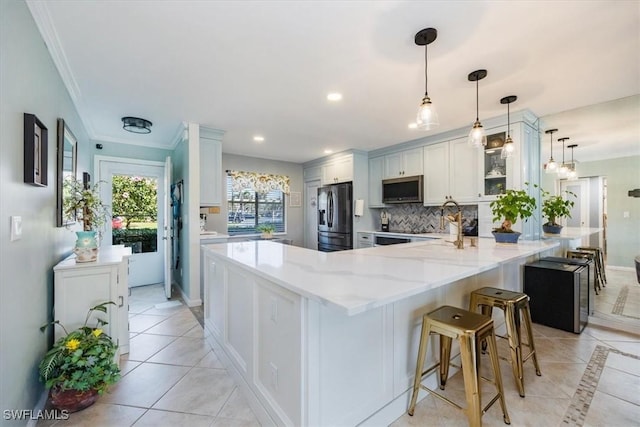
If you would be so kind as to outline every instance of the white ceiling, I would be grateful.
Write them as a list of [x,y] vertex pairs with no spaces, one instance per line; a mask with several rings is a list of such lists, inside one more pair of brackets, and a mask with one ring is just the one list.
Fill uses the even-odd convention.
[[[302,163],[323,156],[325,148],[337,151],[354,148],[366,151],[470,125],[475,119],[475,84],[466,80],[469,72],[486,67],[489,76],[480,82],[480,119],[506,114],[500,98],[513,94],[519,96],[511,111],[527,108],[553,125],[583,147],[578,150],[611,153],[607,146],[617,140],[601,136],[590,120],[575,119],[576,111],[555,115],[560,112],[640,94],[640,1],[303,1],[126,1],[26,0],[92,140],[173,148],[184,121],[224,130],[223,152]],[[429,26],[438,29],[438,39],[429,46],[429,93],[440,114],[440,127],[429,132],[408,129],[424,92],[424,48],[414,45],[414,33]],[[640,153],[639,96],[624,101],[629,108],[626,135],[618,137],[617,144]],[[136,135],[122,130],[121,116],[143,117],[153,122],[151,135]],[[326,101],[326,93],[339,90],[345,97],[339,104]],[[260,145],[251,140],[256,133],[266,137]],[[600,115],[604,110],[592,107]]]

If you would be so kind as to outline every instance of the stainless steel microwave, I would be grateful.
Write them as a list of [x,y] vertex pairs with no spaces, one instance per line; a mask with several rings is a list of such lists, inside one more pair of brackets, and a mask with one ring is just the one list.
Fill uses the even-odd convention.
[[388,179],[382,181],[382,193],[383,203],[423,203],[423,178],[422,174],[417,176],[403,177],[400,178]]

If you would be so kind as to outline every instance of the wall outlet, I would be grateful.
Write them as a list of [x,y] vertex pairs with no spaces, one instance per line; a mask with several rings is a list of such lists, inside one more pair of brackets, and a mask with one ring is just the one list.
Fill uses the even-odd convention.
[[270,319],[275,323],[277,323],[278,311],[277,300],[275,297],[271,297],[271,312]]
[[623,218],[630,218],[630,212],[628,211],[624,211],[623,214]]

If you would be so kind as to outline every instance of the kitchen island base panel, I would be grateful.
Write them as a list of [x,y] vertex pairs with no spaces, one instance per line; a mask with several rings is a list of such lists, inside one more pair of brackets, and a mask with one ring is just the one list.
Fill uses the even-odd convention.
[[[234,373],[240,377],[256,403],[264,408],[262,416],[256,412],[264,424],[291,425],[386,425],[404,414],[408,406],[415,367],[422,315],[442,304],[468,308],[470,292],[484,286],[500,287],[517,291],[522,291],[522,265],[538,258],[534,255],[512,259],[498,266],[406,298],[353,315],[332,305],[299,295],[265,278],[264,273],[233,262],[215,251],[206,252],[205,284],[205,326],[210,335],[209,342],[219,346]],[[424,364],[434,364],[435,358],[429,353]],[[496,317],[496,328],[505,321],[502,317]],[[425,379],[434,385],[436,374]]]

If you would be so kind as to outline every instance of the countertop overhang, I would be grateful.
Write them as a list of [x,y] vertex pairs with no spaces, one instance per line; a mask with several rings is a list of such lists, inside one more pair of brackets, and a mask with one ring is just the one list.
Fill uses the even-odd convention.
[[213,256],[248,270],[261,277],[295,293],[325,305],[334,307],[348,315],[354,315],[401,300],[498,267],[502,264],[534,255],[558,247],[558,241],[521,241],[517,244],[500,244],[489,238],[478,238],[477,247],[466,247],[460,250],[442,239],[329,253],[266,241],[248,241],[220,244],[202,245],[203,249]]

